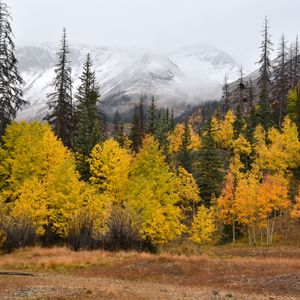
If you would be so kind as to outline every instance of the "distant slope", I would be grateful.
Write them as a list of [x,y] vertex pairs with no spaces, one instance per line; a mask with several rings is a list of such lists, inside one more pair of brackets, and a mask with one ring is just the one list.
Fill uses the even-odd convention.
[[[100,87],[104,109],[109,114],[113,114],[117,109],[123,112],[129,111],[138,100],[141,94],[146,95],[155,95],[158,100],[158,105],[173,107],[177,113],[182,112],[188,104],[196,104],[209,99],[218,99],[221,95],[221,87],[225,72],[233,78],[237,78],[237,64],[229,55],[215,48],[204,46],[196,46],[183,48],[170,54],[159,54],[143,49],[126,49],[103,47],[90,47],[83,45],[71,46],[71,59],[73,71],[74,93],[79,82],[78,78],[82,69],[82,65],[87,53],[91,53]],[[17,53],[21,73],[25,81],[24,92],[25,98],[30,104],[18,115],[18,119],[42,118],[46,112],[46,96],[51,90],[51,82],[54,76],[54,66],[56,62],[55,47],[46,44],[38,47],[21,47]]]

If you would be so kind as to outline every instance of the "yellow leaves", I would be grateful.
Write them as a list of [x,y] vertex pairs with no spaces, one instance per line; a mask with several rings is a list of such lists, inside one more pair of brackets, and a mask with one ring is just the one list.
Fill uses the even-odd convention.
[[226,114],[224,120],[220,120],[214,117],[213,117],[211,122],[212,126],[212,134],[214,139],[218,146],[222,149],[229,150],[232,148],[234,139],[234,129],[233,125],[234,125],[235,118],[234,114],[232,110],[229,110]]
[[200,201],[199,193],[199,189],[195,180],[192,175],[188,172],[182,167],[178,168],[178,173],[176,185],[176,189],[179,195],[180,199],[181,199],[179,203],[178,203],[181,207],[186,213],[192,210]]
[[132,213],[136,223],[140,224],[142,237],[146,240],[150,240],[155,245],[160,245],[172,239],[183,231],[184,228],[181,223],[183,217],[180,208],[176,205],[181,199],[176,188],[178,183],[177,179],[175,174],[171,172],[165,161],[158,144],[152,136],[147,136],[144,141],[143,146],[140,151],[136,156],[130,169],[130,174],[128,182],[126,186],[125,194],[126,204]]
[[197,244],[202,244],[206,242],[211,240],[213,234],[216,230],[216,228],[214,218],[214,211],[212,208],[208,209],[203,205],[198,208],[198,209],[197,213],[193,220],[192,226],[189,232],[190,237],[190,241],[191,240]]
[[112,197],[116,197],[122,191],[128,177],[129,167],[132,158],[130,154],[126,150],[119,147],[118,143],[112,139],[106,141],[100,145],[96,145],[92,151],[90,160],[89,158],[91,176],[90,181],[93,186],[97,188],[98,191],[103,192],[108,192]]
[[256,147],[255,145],[256,158],[255,162],[261,170],[268,170],[278,172],[286,172],[290,169],[300,166],[300,143],[298,139],[298,134],[296,125],[287,117],[286,117],[283,123],[281,132],[275,128],[271,128],[268,132],[267,137],[268,143],[265,143],[263,139],[264,133],[262,128],[258,127],[255,133]]
[[249,143],[243,135],[240,135],[235,141],[234,139],[233,145],[234,153],[237,154],[244,154],[249,156],[251,154],[252,150],[251,144]]
[[300,188],[298,192],[298,193],[295,199],[295,203],[291,212],[291,217],[294,219],[299,219],[300,217]]
[[[22,122],[8,127],[7,132],[3,139],[4,143],[0,153],[3,158],[0,163],[0,176],[5,179],[5,183],[0,191],[0,197],[12,201],[9,207],[12,217],[16,220],[25,220],[34,226],[39,235],[43,235],[46,224],[52,224],[54,230],[61,236],[66,236],[68,224],[70,221],[81,209],[89,206],[91,201],[95,201],[97,197],[95,193],[87,184],[79,181],[79,177],[75,170],[75,163],[72,155],[54,135],[48,125],[36,122],[30,123]],[[101,207],[100,202],[97,206]]]
[[[180,124],[177,124],[174,130],[169,137],[170,143],[170,151],[171,153],[175,153],[179,152],[182,141],[182,137],[184,132],[184,124],[182,123],[178,123]],[[189,150],[197,150],[199,149],[201,145],[201,141],[199,135],[195,133],[191,125],[189,125],[190,132],[191,136],[191,143],[188,147]]]

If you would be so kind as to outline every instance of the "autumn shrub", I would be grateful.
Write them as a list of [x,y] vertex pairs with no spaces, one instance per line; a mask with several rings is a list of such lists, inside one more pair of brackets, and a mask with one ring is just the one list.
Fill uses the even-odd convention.
[[9,253],[16,249],[35,245],[37,240],[36,229],[30,221],[24,218],[22,219],[14,220],[10,218],[7,218],[5,224],[1,224],[2,229],[0,229],[0,235],[2,231],[2,243],[3,251]]
[[100,239],[95,238],[93,231],[95,219],[87,214],[80,214],[70,222],[68,227],[67,242],[70,247],[75,251],[82,249],[94,249],[100,246]]
[[141,238],[139,226],[133,223],[132,215],[125,209],[117,208],[113,210],[113,211],[108,224],[108,231],[104,238],[104,248],[111,251],[126,250],[141,250],[145,248],[145,244]]

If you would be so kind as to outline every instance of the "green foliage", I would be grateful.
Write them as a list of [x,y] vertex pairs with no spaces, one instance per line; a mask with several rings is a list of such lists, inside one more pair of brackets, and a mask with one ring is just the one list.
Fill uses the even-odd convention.
[[209,121],[208,127],[202,138],[202,145],[198,153],[197,162],[195,168],[195,174],[198,185],[200,188],[200,195],[206,206],[209,206],[212,195],[218,196],[220,192],[223,179],[223,166],[220,158],[219,153],[212,135],[212,129]]

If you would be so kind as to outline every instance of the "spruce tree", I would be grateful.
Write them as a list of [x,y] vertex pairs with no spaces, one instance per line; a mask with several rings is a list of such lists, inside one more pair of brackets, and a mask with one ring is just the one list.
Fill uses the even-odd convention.
[[241,133],[242,133],[244,125],[244,117],[241,110],[241,106],[242,105],[238,104],[236,112],[236,117],[233,125],[234,133],[234,137],[235,139],[238,138]]
[[169,148],[170,146],[169,135],[171,131],[171,120],[168,111],[168,109],[160,109],[157,115],[157,123],[155,135],[156,140],[159,142],[160,148],[163,152],[168,162],[170,161],[170,157]]
[[144,101],[142,96],[140,99],[139,105],[135,105],[130,136],[132,143],[132,150],[138,153],[140,146],[141,148],[142,144],[145,134],[145,120]]
[[66,36],[66,31],[64,27],[61,42],[60,49],[57,54],[58,56],[58,62],[55,69],[55,77],[52,83],[52,86],[54,90],[53,92],[47,95],[48,100],[47,103],[49,111],[48,115],[46,116],[46,120],[50,123],[56,136],[61,139],[65,146],[72,147],[73,143],[73,116],[72,93],[71,66],[69,60],[68,61],[69,48]]
[[74,150],[77,152],[86,156],[89,155],[95,145],[103,140],[104,133],[103,126],[102,117],[97,106],[99,102],[100,97],[98,84],[96,80],[95,72],[93,69],[93,64],[90,55],[88,54],[83,67],[83,71],[80,77],[80,84],[77,89],[77,92],[75,96],[76,100],[75,117],[74,144]]
[[206,126],[206,130],[202,137],[202,144],[201,148],[198,153],[198,159],[195,168],[195,175],[198,185],[200,189],[200,196],[206,206],[210,206],[210,203],[212,196],[218,197],[220,193],[223,180],[223,167],[220,156],[212,135],[211,120],[209,119]]
[[125,139],[124,126],[123,122],[121,121],[121,117],[119,111],[116,111],[114,118],[114,122],[113,120],[114,125],[113,134],[113,138],[118,142],[121,147],[124,147],[125,143]]
[[96,79],[95,73],[92,68],[93,64],[90,55],[88,54],[83,67],[83,71],[80,77],[80,83],[77,89],[77,92],[75,96],[76,100],[76,106],[74,114],[75,123],[74,126],[74,150],[76,154],[77,161],[76,162],[77,168],[83,180],[88,180],[90,176],[89,164],[87,163],[87,159],[95,145],[104,140],[104,131],[102,117],[97,107],[97,104],[100,98],[98,85]]
[[190,147],[191,143],[191,135],[190,128],[187,118],[184,123],[184,129],[179,150],[179,161],[181,166],[184,167],[187,171],[191,173],[192,171],[192,159],[191,155],[192,155]]
[[258,63],[260,64],[259,73],[258,83],[259,89],[259,108],[257,113],[257,117],[260,124],[266,129],[270,128],[273,124],[272,117],[272,111],[269,98],[270,94],[271,74],[271,67],[270,56],[272,49],[272,43],[270,39],[268,20],[266,16],[263,29],[263,40],[260,47],[262,51],[260,59]]
[[22,99],[23,93],[22,95],[21,85],[23,81],[17,68],[17,60],[15,56],[15,46],[13,40],[13,35],[11,25],[11,17],[7,5],[0,0],[0,137],[4,134],[5,129],[16,116],[17,111],[28,102]]
[[222,90],[223,90],[222,101],[223,105],[222,106],[222,113],[225,114],[230,109],[229,102],[229,97],[230,95],[229,90],[229,86],[228,82],[227,75],[225,75],[224,80],[224,84]]
[[148,114],[147,125],[147,133],[153,135],[154,137],[157,127],[157,109],[155,104],[155,100],[154,97],[152,97],[151,104],[149,108]]
[[286,41],[284,35],[282,35],[278,51],[278,55],[276,59],[276,63],[274,67],[274,78],[271,91],[272,92],[272,96],[275,102],[274,105],[275,109],[274,114],[277,126],[280,127],[284,117],[287,112],[287,102],[288,84],[287,61],[287,50]]

